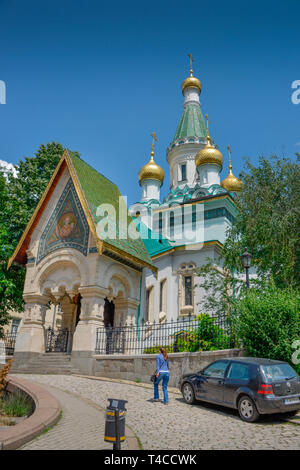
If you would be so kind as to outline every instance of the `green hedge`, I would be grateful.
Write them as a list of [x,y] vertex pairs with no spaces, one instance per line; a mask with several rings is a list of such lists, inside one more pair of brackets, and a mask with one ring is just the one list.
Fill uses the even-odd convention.
[[300,339],[300,292],[289,289],[278,289],[273,286],[260,291],[252,289],[247,292],[244,298],[240,300],[237,304],[238,313],[235,321],[238,334],[242,342],[247,355],[282,360],[289,362],[293,368],[300,372],[300,366],[292,363],[292,356],[295,351],[292,346],[293,342]]

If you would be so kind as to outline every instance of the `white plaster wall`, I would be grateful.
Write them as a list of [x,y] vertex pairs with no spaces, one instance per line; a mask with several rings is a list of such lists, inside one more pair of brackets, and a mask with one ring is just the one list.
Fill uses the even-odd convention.
[[223,168],[218,165],[210,164],[205,164],[198,167],[198,171],[200,179],[200,183],[201,187],[208,187],[214,184],[220,184],[220,173],[222,169]]
[[[183,187],[187,184],[190,186],[194,186],[197,182],[198,176],[195,163],[195,156],[198,151],[205,145],[201,143],[187,143],[173,148],[167,155],[167,159],[170,166],[170,189],[178,187]],[[180,175],[179,165],[184,163],[187,165],[186,170],[186,179],[182,184],[179,180],[179,173]]]
[[192,102],[200,105],[199,100],[199,96],[200,94],[199,89],[198,89],[194,87],[189,87],[185,89],[183,95],[184,93],[184,104]]
[[142,196],[141,200],[142,202],[147,201],[151,199],[155,199],[160,200],[160,189],[161,183],[157,180],[151,179],[147,179],[143,181],[142,181],[141,185],[142,191]]
[[[142,298],[141,309],[141,318],[145,317],[146,310],[145,295],[145,290],[153,285],[154,291],[154,316],[156,323],[159,318],[159,295],[160,281],[167,278],[167,317],[166,321],[177,320],[179,314],[178,297],[178,276],[177,272],[182,264],[188,264],[192,263],[199,267],[207,264],[209,258],[217,262],[219,254],[218,249],[214,246],[209,246],[199,250],[186,250],[174,252],[171,253],[156,259],[154,262],[158,269],[158,274],[156,279],[155,275],[150,271],[146,269],[144,274],[145,280],[145,286]],[[195,309],[195,313],[200,313],[199,307],[196,306],[204,295],[204,291],[198,287],[196,287],[194,301]],[[197,284],[197,279],[195,279],[195,284]]]

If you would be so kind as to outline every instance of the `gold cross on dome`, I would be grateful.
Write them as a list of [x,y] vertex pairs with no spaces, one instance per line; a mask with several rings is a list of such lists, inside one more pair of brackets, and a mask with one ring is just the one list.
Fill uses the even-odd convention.
[[192,76],[193,72],[193,68],[192,63],[194,60],[192,54],[189,53],[188,55],[190,59],[190,73]]
[[229,157],[229,165],[231,168],[231,150],[230,145],[227,146]]
[[210,122],[208,116],[208,114],[205,115],[207,122],[207,132],[209,128],[209,124]]
[[154,145],[156,140],[157,142],[157,138],[155,132],[154,132],[152,133],[151,134],[151,135],[153,139],[152,144],[152,152],[151,152],[154,156]]

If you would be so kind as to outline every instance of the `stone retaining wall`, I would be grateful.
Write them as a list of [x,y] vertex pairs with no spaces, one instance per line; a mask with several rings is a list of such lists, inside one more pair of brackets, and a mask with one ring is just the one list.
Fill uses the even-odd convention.
[[[85,354],[77,354],[76,357],[72,353],[72,364],[83,374],[116,379],[122,379],[134,381],[138,380],[145,383],[150,383],[150,376],[154,373],[156,354],[130,355],[94,355],[88,358]],[[227,349],[229,350],[199,352],[191,353],[173,353],[169,354],[170,377],[170,386],[177,387],[181,375],[192,372],[198,371],[210,363],[219,359],[238,356],[242,356],[242,349]]]
[[61,407],[57,399],[54,397],[41,386],[26,380],[10,376],[6,388],[7,391],[13,393],[20,391],[29,396],[34,402],[35,406],[35,410],[32,415],[23,421],[13,426],[7,427],[0,429],[0,450],[13,450],[18,448],[22,445],[31,440],[47,428],[52,426],[58,420],[61,411]]

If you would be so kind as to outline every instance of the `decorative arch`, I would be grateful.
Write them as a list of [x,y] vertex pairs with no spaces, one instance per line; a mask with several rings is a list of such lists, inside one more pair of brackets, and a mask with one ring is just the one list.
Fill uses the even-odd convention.
[[113,297],[118,295],[117,289],[118,290],[123,293],[123,298],[130,298],[133,293],[133,288],[131,279],[129,271],[124,267],[116,263],[111,264],[106,270],[103,275],[103,279],[104,287],[111,290],[113,293]]
[[35,290],[42,294],[46,290],[74,290],[74,288],[88,284],[88,267],[86,257],[76,250],[74,249],[60,249],[43,259],[36,269],[34,284],[35,286]]

